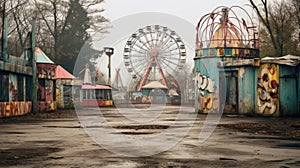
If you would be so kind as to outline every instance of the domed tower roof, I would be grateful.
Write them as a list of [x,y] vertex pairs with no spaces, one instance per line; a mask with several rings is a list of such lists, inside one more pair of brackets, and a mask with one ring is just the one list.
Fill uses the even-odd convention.
[[[256,28],[250,16],[245,9],[238,6],[228,7],[222,6],[218,7],[210,13],[203,16],[198,23],[196,29],[196,50],[201,51],[199,55],[196,52],[196,56],[229,56],[228,55],[245,57],[243,56],[254,58],[258,57],[259,49],[258,32],[257,34]],[[214,48],[223,49],[224,52],[227,49],[236,49],[236,52],[230,52],[230,54],[222,52],[205,52],[205,49],[212,49]]]

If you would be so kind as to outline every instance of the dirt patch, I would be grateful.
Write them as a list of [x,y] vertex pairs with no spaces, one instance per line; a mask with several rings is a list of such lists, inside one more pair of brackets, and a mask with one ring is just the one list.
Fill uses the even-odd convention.
[[59,119],[65,119],[63,118],[69,119],[73,119],[77,118],[76,111],[73,109],[68,109],[64,110],[59,110],[48,112],[43,112],[29,113],[25,115],[20,116],[16,116],[5,118],[0,118],[0,124],[5,123],[31,123],[29,124],[40,122],[40,120]]
[[48,155],[52,153],[58,152],[62,150],[63,149],[51,147],[35,147],[33,148],[16,148],[4,149],[0,149],[0,157],[1,157],[0,161],[0,165],[6,167],[4,166],[9,166],[22,164],[26,164],[27,161],[29,165],[31,163],[29,162],[35,161],[46,160]]
[[287,137],[300,139],[300,122],[299,118],[261,118],[259,119],[255,119],[255,122],[247,122],[231,124],[219,124],[218,126],[242,132],[252,133],[255,134],[270,135]]

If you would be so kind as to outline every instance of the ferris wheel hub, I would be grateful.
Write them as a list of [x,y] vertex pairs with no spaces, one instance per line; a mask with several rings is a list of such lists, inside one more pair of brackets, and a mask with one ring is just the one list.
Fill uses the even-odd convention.
[[156,57],[158,55],[158,51],[156,49],[152,49],[151,54],[152,57]]

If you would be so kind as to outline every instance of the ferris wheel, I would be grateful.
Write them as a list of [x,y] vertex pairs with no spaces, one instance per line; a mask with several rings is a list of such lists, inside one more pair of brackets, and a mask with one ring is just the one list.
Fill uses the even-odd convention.
[[158,25],[151,25],[140,29],[136,32],[132,34],[130,38],[128,39],[124,48],[124,62],[128,72],[133,76],[131,77],[140,79],[140,85],[138,90],[140,91],[143,85],[145,85],[148,78],[151,76],[154,80],[158,78],[157,76],[159,75],[161,80],[163,81],[164,85],[168,87],[164,74],[172,74],[182,69],[186,61],[186,49],[184,44],[180,37],[172,30],[167,27],[165,27]]

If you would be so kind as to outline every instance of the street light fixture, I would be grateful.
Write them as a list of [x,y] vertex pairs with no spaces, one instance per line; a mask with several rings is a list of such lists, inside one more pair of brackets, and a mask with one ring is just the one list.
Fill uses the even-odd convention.
[[108,84],[110,87],[112,83],[111,82],[111,56],[112,56],[114,52],[114,48],[108,47],[104,47],[104,51],[105,53],[108,57]]

